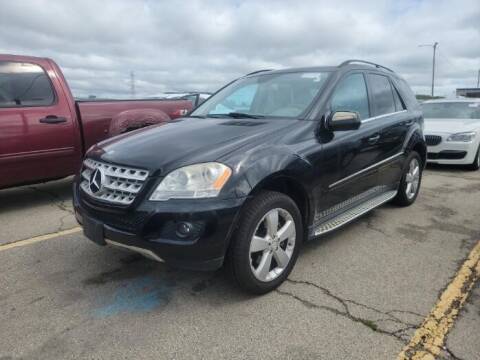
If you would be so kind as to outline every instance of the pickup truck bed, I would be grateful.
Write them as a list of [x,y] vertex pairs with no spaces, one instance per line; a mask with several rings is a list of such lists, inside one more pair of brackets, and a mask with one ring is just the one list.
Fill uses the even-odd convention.
[[83,128],[86,149],[105,138],[161,122],[169,121],[183,115],[192,108],[191,102],[187,100],[114,100],[110,101],[77,101],[76,104]]

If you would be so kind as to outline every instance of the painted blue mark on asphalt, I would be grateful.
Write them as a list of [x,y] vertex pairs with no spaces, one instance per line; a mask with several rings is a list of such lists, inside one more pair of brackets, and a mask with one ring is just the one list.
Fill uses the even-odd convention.
[[116,292],[111,303],[103,306],[95,310],[95,315],[101,317],[116,315],[121,313],[138,312],[146,312],[154,309],[159,306],[164,305],[168,302],[172,288],[173,287],[166,282],[162,282],[158,279],[153,279],[150,275],[142,278],[136,279],[130,282],[123,284]]

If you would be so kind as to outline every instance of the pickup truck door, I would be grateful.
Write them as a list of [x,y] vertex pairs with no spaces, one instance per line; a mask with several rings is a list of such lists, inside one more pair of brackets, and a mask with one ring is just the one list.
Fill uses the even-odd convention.
[[330,99],[330,111],[354,111],[359,113],[362,123],[359,129],[346,131],[336,131],[331,133],[327,141],[323,141],[323,159],[324,169],[323,182],[324,191],[318,202],[316,220],[321,220],[324,214],[330,215],[334,212],[350,205],[357,199],[374,191],[378,183],[377,164],[382,155],[378,141],[380,141],[381,123],[372,117],[372,113],[365,75],[360,71],[347,73],[338,83]]
[[31,63],[0,58],[0,188],[15,184],[34,182],[39,180],[59,178],[73,173],[78,165],[80,154],[77,137],[80,137],[67,99],[60,82],[63,78],[59,78],[47,60],[36,60]]

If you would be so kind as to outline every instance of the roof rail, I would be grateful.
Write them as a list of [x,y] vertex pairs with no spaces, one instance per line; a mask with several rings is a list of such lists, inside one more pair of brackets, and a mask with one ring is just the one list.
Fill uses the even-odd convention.
[[264,70],[259,70],[246,74],[245,76],[253,75],[259,73],[268,71],[272,71],[274,69],[262,69]]
[[373,66],[377,68],[383,68],[393,73],[395,72],[391,69],[387,67],[371,62],[362,60],[354,59],[350,59],[343,62],[338,66],[341,67],[342,67],[352,63],[360,63],[367,64]]

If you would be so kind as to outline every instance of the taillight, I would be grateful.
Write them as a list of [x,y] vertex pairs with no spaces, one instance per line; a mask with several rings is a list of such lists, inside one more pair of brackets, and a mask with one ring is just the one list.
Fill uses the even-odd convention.
[[185,116],[188,112],[190,110],[186,109],[178,109],[176,110],[170,114],[171,118],[177,118],[183,116]]

